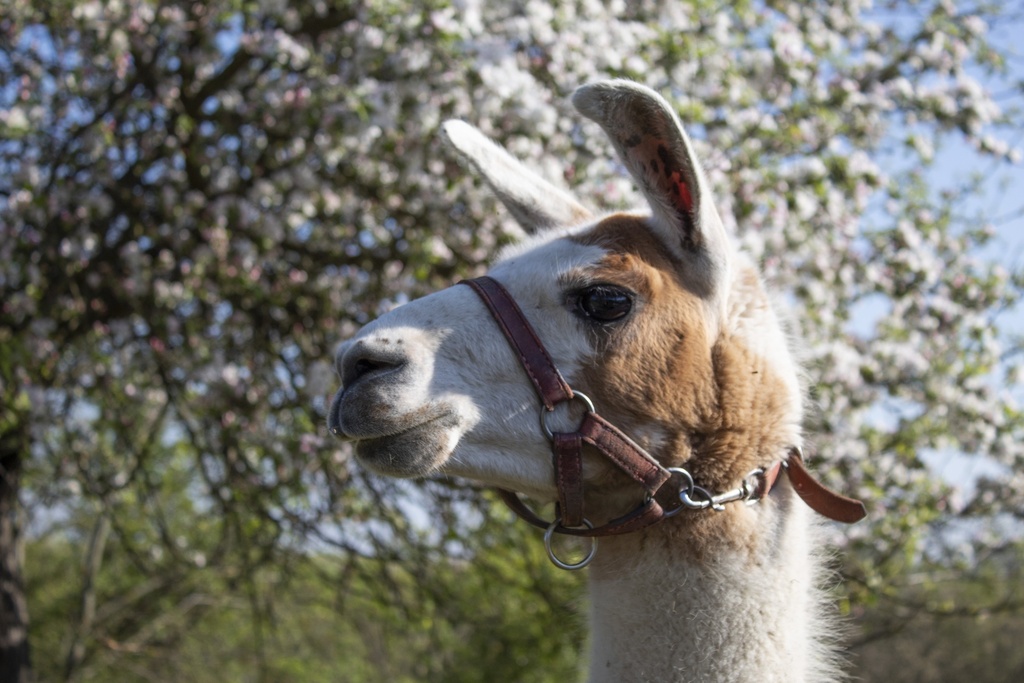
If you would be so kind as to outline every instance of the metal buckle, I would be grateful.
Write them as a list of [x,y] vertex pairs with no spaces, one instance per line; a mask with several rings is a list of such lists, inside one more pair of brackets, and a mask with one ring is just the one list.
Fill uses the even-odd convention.
[[724,505],[731,502],[743,501],[748,505],[756,504],[761,498],[755,496],[763,487],[756,481],[756,477],[763,477],[765,473],[764,468],[757,468],[745,475],[740,486],[734,489],[715,495],[704,488],[696,485],[691,474],[686,469],[678,468],[667,468],[670,473],[682,475],[685,484],[680,488],[679,497],[682,505],[669,513],[666,517],[674,516],[684,509],[698,510],[711,509],[719,512],[725,510]]
[[[596,553],[598,543],[598,539],[594,537],[580,537],[589,539],[591,543],[589,552],[582,560],[574,564],[568,563],[557,557],[552,548],[552,539],[558,528],[561,524],[561,517],[554,520],[547,528],[544,535],[544,544],[549,558],[553,564],[564,570],[577,570],[586,567],[593,559]],[[584,518],[583,521],[585,526],[589,529],[594,529],[593,524],[588,520]]]
[[[554,439],[554,432],[549,423],[550,418],[554,414],[554,410],[550,410],[542,406],[540,414],[540,419],[542,428],[550,441]],[[581,392],[577,391],[573,391],[573,399],[578,399],[583,402],[588,413],[595,413],[596,411],[593,403],[590,398]],[[558,404],[567,403],[571,401],[563,401]]]

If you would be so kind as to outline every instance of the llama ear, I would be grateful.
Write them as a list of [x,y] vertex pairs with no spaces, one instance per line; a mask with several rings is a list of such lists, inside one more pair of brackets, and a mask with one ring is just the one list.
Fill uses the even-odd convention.
[[559,226],[574,225],[591,219],[593,215],[566,192],[540,177],[471,125],[459,120],[449,120],[442,125],[442,131],[447,143],[453,148],[476,169],[528,234]]
[[654,216],[653,225],[669,248],[687,264],[687,274],[693,276],[691,284],[703,295],[710,297],[725,288],[720,286],[728,278],[729,248],[727,235],[713,203],[708,184],[689,140],[674,112],[661,96],[644,86],[626,80],[613,80],[584,85],[575,91],[571,101],[580,113],[600,124],[610,138],[622,160],[650,204]]

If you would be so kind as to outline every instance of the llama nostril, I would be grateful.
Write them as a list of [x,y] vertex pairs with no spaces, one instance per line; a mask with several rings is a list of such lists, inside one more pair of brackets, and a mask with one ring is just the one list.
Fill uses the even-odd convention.
[[352,381],[356,381],[362,377],[375,371],[392,367],[388,364],[380,361],[361,358],[356,361],[353,367],[352,377]]
[[345,357],[343,364],[342,382],[344,387],[349,387],[367,376],[383,374],[401,368],[406,364],[407,360],[403,355],[392,352],[361,345]]

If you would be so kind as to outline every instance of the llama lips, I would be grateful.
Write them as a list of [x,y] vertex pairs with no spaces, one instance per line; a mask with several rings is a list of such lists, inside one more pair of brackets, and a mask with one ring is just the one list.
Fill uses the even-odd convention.
[[344,432],[341,425],[340,413],[344,388],[342,388],[336,393],[329,410],[328,415],[328,429],[334,436],[345,439],[348,438]]
[[418,422],[394,434],[355,440],[355,454],[361,464],[379,474],[402,478],[413,478],[425,476],[437,471],[450,456],[454,444],[449,434],[458,426],[458,418],[451,414],[443,413],[424,422]]
[[451,408],[442,402],[433,402],[405,410],[395,408],[395,402],[392,397],[381,394],[371,382],[343,388],[336,393],[328,412],[327,424],[331,433],[338,438],[363,444],[372,441],[403,438],[417,431],[457,427],[458,423]]

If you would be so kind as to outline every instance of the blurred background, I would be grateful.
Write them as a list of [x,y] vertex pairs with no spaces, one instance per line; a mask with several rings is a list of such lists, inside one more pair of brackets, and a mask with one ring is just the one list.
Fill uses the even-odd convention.
[[338,383],[331,366],[334,345],[382,311],[483,269],[495,249],[520,234],[511,219],[439,144],[438,125],[448,117],[469,120],[595,210],[615,210],[638,203],[638,196],[599,130],[573,113],[567,97],[579,83],[615,76],[644,82],[669,98],[697,144],[729,230],[758,259],[792,311],[811,394],[809,459],[828,485],[868,501],[869,520],[834,530],[834,598],[850,625],[848,658],[859,681],[1024,681],[1024,392],[1021,378],[1024,274],[1024,55],[1024,9],[1016,2],[800,0],[334,1],[0,0],[0,677],[1,681],[457,681],[573,681],[585,642],[584,577],[557,571],[545,559],[540,538],[484,492],[460,481],[394,482],[367,476],[324,428],[326,406]]

